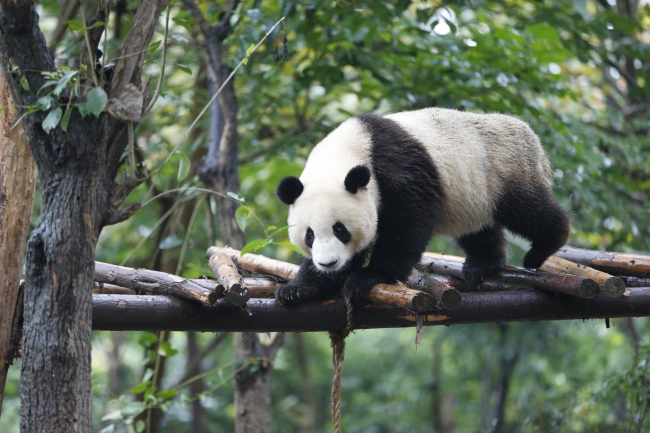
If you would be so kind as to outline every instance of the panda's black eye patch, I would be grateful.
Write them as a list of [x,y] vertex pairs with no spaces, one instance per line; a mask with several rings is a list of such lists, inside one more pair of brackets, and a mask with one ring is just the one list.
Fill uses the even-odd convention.
[[335,235],[343,244],[347,244],[351,239],[351,234],[347,229],[344,224],[340,222],[336,222],[332,227]]
[[305,244],[310,248],[312,248],[315,237],[314,233],[312,229],[308,227],[306,231],[305,238]]

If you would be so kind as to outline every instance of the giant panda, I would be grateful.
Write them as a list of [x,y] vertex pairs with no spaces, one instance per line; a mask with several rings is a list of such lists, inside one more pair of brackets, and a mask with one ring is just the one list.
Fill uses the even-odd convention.
[[300,178],[290,176],[282,179],[276,187],[277,198],[289,205],[288,228],[290,241],[308,253],[295,279],[276,291],[276,300],[283,304],[332,296],[341,292],[346,299],[364,295],[376,284],[404,281],[420,258],[432,236],[452,236],[467,256],[463,266],[463,277],[469,285],[476,286],[487,276],[506,262],[508,251],[504,228],[531,241],[532,246],[524,258],[523,267],[536,269],[566,242],[569,231],[569,217],[553,196],[550,164],[537,136],[526,123],[513,117],[499,114],[477,114],[448,109],[429,108],[381,116],[368,114],[352,117],[334,130],[312,150]]

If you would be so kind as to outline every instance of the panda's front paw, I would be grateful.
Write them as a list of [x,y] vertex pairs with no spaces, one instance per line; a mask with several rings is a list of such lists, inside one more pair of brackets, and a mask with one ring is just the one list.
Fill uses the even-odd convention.
[[315,299],[320,297],[320,292],[317,288],[287,284],[277,289],[275,293],[275,298],[278,303],[286,305],[293,304],[311,299]]
[[342,291],[344,299],[360,298],[368,294],[373,287],[377,284],[391,284],[395,283],[395,280],[364,268],[351,274],[346,281]]

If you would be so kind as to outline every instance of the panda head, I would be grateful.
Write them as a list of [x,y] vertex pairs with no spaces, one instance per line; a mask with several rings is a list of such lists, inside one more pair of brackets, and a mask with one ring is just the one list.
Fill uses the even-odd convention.
[[290,205],[288,222],[289,226],[289,235],[291,242],[300,247],[312,257],[315,267],[327,273],[342,270],[355,254],[367,248],[374,238],[377,227],[377,204],[366,187],[371,179],[371,172],[366,165],[359,165],[352,168],[344,175],[331,174],[324,178],[310,178],[302,180],[292,176],[284,177],[277,186],[276,193],[280,200],[286,204]]

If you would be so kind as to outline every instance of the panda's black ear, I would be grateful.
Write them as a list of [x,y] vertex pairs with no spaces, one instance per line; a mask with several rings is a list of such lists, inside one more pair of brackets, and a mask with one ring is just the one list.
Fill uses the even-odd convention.
[[369,182],[371,176],[370,171],[368,167],[364,165],[359,165],[352,168],[347,174],[344,182],[346,190],[352,194],[356,194],[358,189],[366,186]]
[[288,205],[292,205],[295,201],[301,194],[303,191],[304,187],[300,180],[293,176],[287,176],[281,180],[277,186],[276,190],[276,194],[280,200],[284,203]]

